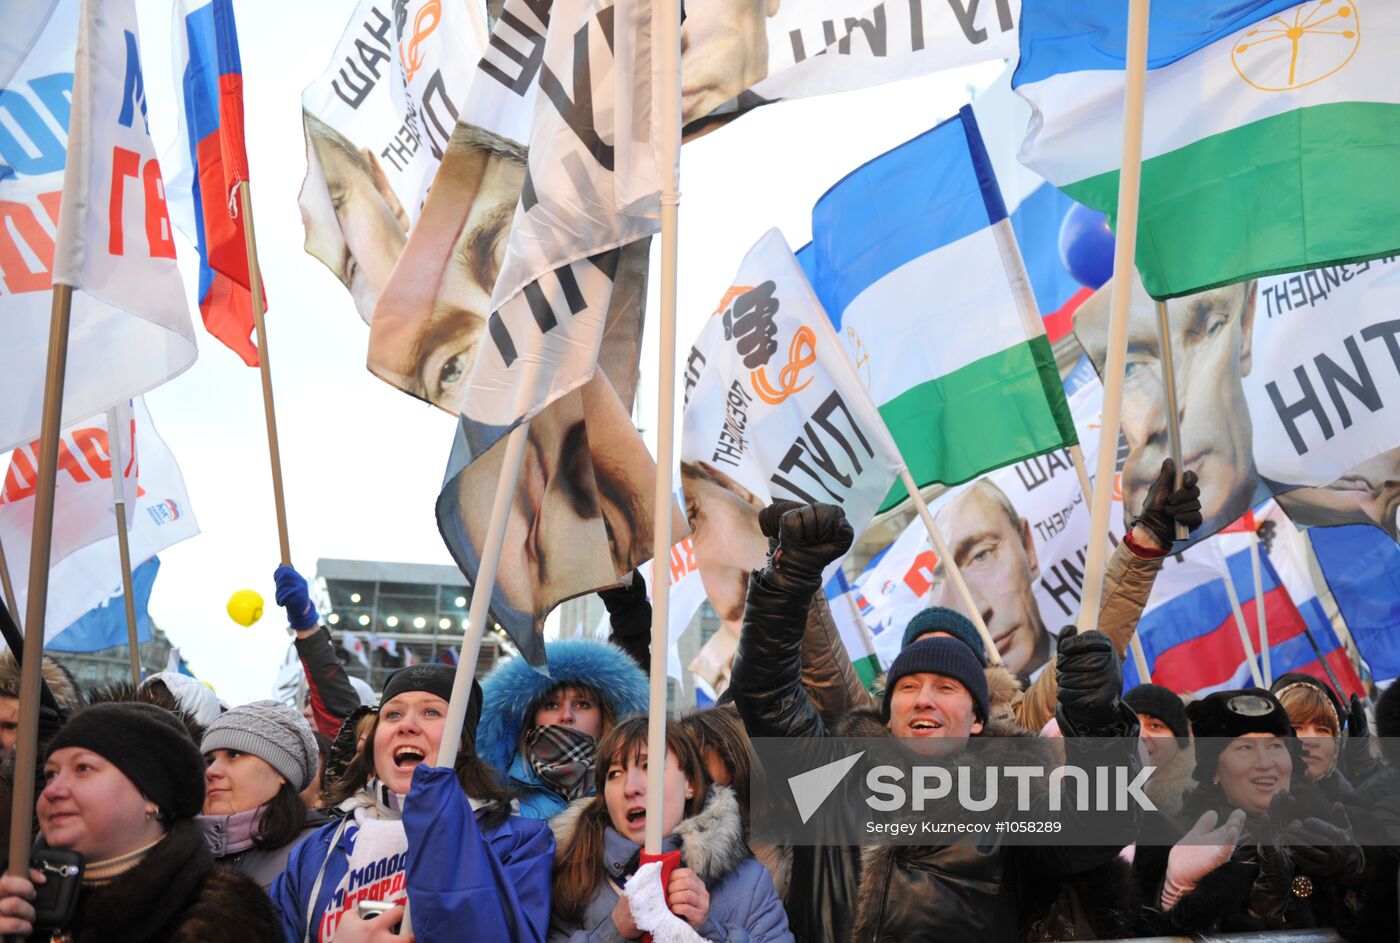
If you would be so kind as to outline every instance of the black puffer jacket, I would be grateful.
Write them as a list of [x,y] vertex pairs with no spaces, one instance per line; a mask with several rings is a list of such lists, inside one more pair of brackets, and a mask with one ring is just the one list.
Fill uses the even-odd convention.
[[[71,940],[81,943],[282,943],[282,931],[269,897],[250,879],[227,868],[217,867],[198,827],[190,820],[174,822],[165,838],[150,851],[137,867],[101,887],[84,886],[80,893],[78,911],[71,925],[51,934],[49,940]],[[42,930],[30,939],[45,940]]]
[[[1247,816],[1244,830],[1230,859],[1201,879],[1193,891],[1182,896],[1171,910],[1163,912],[1159,906],[1172,846],[1158,834],[1152,844],[1139,844],[1134,861],[1135,878],[1144,904],[1139,933],[1157,935],[1256,931],[1334,927],[1345,934],[1356,928],[1366,876],[1364,871],[1347,883],[1310,876],[1311,886],[1306,896],[1292,896],[1281,919],[1262,919],[1249,912],[1249,895],[1260,870],[1259,841],[1278,834],[1290,822],[1313,816],[1350,830],[1350,824],[1312,783],[1295,782],[1287,802],[1266,815]],[[1221,823],[1235,810],[1216,785],[1197,785],[1184,799],[1181,815],[1172,823],[1178,841],[1206,810],[1214,810]],[[1364,849],[1369,859],[1372,849]]]
[[[1020,938],[1031,922],[1023,889],[1035,881],[1042,886],[1106,865],[1136,836],[1137,814],[1121,815],[1121,844],[1111,848],[1063,846],[1045,847],[1007,846],[994,839],[984,846],[946,845],[871,848],[863,861],[859,847],[794,847],[787,903],[790,929],[801,942],[944,940],[1012,941]],[[782,591],[761,571],[751,574],[741,639],[730,690],[750,737],[890,736],[878,714],[856,711],[833,732],[822,719],[801,684],[801,647],[808,601]],[[1136,761],[1137,718],[1125,706],[1112,729],[1065,731],[1070,735],[1126,738],[1111,762],[1130,765]],[[1022,728],[991,724],[982,736],[1016,735]]]

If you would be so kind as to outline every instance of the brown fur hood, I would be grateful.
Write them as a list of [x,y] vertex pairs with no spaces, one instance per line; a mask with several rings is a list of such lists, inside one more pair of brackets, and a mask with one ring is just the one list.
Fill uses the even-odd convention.
[[[42,661],[42,676],[61,707],[70,712],[83,704],[82,695],[74,679],[67,669],[50,657],[45,656]],[[20,685],[20,667],[12,652],[6,651],[0,655],[0,696],[18,698]]]

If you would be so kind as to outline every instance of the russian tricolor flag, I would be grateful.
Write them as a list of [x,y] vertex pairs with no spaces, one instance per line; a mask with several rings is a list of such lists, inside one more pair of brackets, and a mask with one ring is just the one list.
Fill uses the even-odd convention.
[[[1258,658],[1260,638],[1251,561],[1248,547],[1225,555],[1216,540],[1189,550],[1183,563],[1169,560],[1137,629],[1154,681],[1175,691],[1203,695],[1216,690],[1249,687],[1253,682],[1224,580],[1232,580],[1252,647]],[[1343,698],[1365,693],[1355,670],[1319,606],[1307,616],[1300,611],[1266,555],[1261,555],[1261,581],[1273,677],[1297,670],[1331,683],[1334,676],[1340,685]],[[1138,684],[1137,672],[1130,661],[1124,664],[1125,689]]]
[[180,153],[194,170],[172,182],[187,185],[191,191],[193,215],[191,236],[197,244],[200,259],[199,304],[207,330],[251,366],[259,365],[257,346],[251,338],[254,322],[248,263],[237,188],[248,176],[244,132],[242,75],[232,0],[177,0],[173,11],[177,84],[182,100]]

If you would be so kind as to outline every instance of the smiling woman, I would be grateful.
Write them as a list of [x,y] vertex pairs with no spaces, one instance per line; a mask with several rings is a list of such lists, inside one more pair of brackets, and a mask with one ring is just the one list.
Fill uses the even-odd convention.
[[1285,707],[1269,691],[1255,688],[1216,692],[1187,706],[1196,752],[1195,787],[1184,797],[1178,844],[1169,848],[1140,844],[1133,865],[1136,880],[1153,907],[1146,909],[1142,932],[1176,934],[1355,925],[1359,907],[1357,892],[1365,878],[1365,857],[1353,838],[1345,813],[1327,801],[1306,776],[1302,751]]
[[[198,750],[180,723],[168,712],[146,703],[107,703],[80,710],[50,742],[44,766],[45,785],[36,807],[45,845],[78,852],[86,861],[76,914],[61,926],[43,928],[36,939],[81,939],[206,940],[215,943],[270,943],[280,939],[276,919],[265,894],[249,878],[216,866],[194,822],[203,795],[202,762]],[[31,880],[10,876],[0,879],[0,933],[31,936],[34,884],[45,884],[44,875],[31,870]]]

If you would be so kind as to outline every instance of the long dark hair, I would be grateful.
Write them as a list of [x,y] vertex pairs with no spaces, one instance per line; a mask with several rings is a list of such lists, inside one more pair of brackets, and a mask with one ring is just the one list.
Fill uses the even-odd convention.
[[749,800],[752,771],[757,761],[745,727],[735,708],[730,704],[693,711],[680,720],[681,727],[692,736],[703,760],[706,751],[713,750],[725,767],[729,777],[729,781],[739,805],[746,836],[749,829],[750,819]]
[[[501,824],[510,814],[515,794],[502,784],[494,771],[472,751],[459,749],[453,768],[459,782],[465,793],[480,802],[490,803],[483,824],[489,827]],[[354,757],[334,780],[326,779],[325,802],[328,809],[335,807],[363,789],[375,773],[373,752],[380,718],[376,715]]]
[[[604,791],[608,770],[615,763],[631,766],[638,762],[647,745],[648,718],[640,714],[617,724],[603,738],[599,745],[595,775],[595,793],[581,811],[575,830],[559,850],[553,883],[552,905],[556,917],[565,924],[577,924],[601,884],[607,879],[603,857],[605,831],[610,822]],[[703,808],[709,787],[709,779],[697,744],[678,722],[667,720],[665,735],[667,752],[675,757],[692,790],[692,796],[685,804],[685,818],[692,817]]]
[[295,841],[305,826],[307,810],[294,786],[289,782],[284,782],[274,796],[265,804],[264,811],[253,837],[254,842],[259,848],[275,849],[284,847]]

